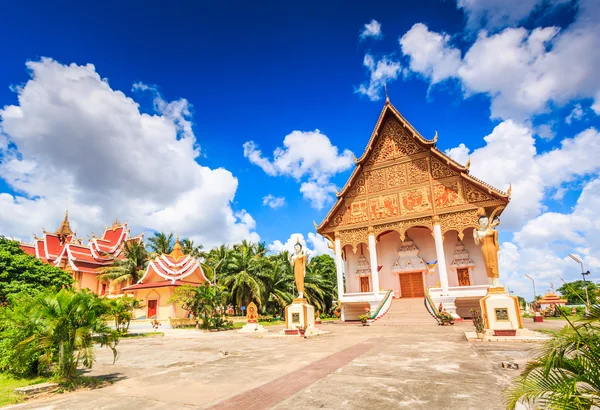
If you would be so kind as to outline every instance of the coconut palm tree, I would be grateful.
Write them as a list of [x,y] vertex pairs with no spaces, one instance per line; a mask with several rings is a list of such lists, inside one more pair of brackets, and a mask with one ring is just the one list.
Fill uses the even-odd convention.
[[185,255],[190,255],[197,258],[203,256],[204,256],[202,250],[203,249],[203,245],[202,244],[196,245],[195,246],[194,241],[188,238],[185,238],[180,242],[182,251]]
[[289,255],[286,250],[277,255],[273,255],[268,258],[268,263],[265,269],[258,274],[265,285],[262,304],[264,311],[282,316],[284,307],[291,303],[294,298],[294,282],[293,269],[288,260]]
[[138,281],[146,269],[149,260],[147,251],[141,243],[137,241],[126,241],[123,250],[124,259],[118,259],[113,257],[113,265],[99,269],[98,281],[110,281],[115,284],[124,282],[133,283]]
[[264,284],[257,274],[266,264],[266,259],[261,255],[256,255],[256,246],[250,242],[244,241],[241,244],[235,245],[228,259],[226,267],[226,275],[220,283],[229,288],[232,299],[237,306],[245,305],[252,301],[256,302],[258,307],[262,306],[262,293],[264,289]]
[[517,403],[523,402],[530,404],[536,408],[553,409],[588,409],[600,407],[600,305],[592,305],[588,316],[583,320],[573,323],[569,322],[568,326],[556,333],[552,339],[545,343],[538,356],[527,364],[523,372],[506,391],[507,407],[515,410]]
[[148,238],[148,249],[151,253],[153,258],[162,254],[169,254],[173,251],[174,243],[173,233],[166,234],[162,232],[156,232],[153,237]]
[[205,265],[203,264],[203,270],[206,265],[212,268],[213,276],[213,283],[216,284],[218,280],[218,274],[225,271],[231,251],[230,247],[226,245],[221,245],[210,250],[205,256]]
[[21,342],[16,348],[26,351],[33,346],[43,353],[39,361],[47,366],[55,363],[54,370],[57,376],[67,379],[71,379],[77,375],[77,366],[82,363],[86,368],[91,368],[95,360],[94,343],[111,348],[116,361],[118,336],[117,331],[112,330],[104,324],[102,317],[107,311],[107,307],[99,297],[86,291],[74,292],[63,289],[55,294],[42,294],[33,299],[34,309],[34,315],[29,319],[35,323],[35,329],[32,335]]

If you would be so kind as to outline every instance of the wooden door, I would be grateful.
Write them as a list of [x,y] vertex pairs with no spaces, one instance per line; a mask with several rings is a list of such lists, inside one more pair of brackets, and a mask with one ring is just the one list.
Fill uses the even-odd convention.
[[360,280],[360,286],[361,292],[370,292],[369,279],[368,277],[361,277]]
[[156,316],[157,310],[157,300],[149,300],[148,303],[148,313],[147,318],[150,319]]
[[459,286],[470,286],[469,268],[460,268],[458,269],[457,270],[457,274],[458,278]]
[[410,273],[404,274],[399,275],[400,280],[401,298],[413,298],[424,297],[425,294],[424,291],[422,273],[420,272],[414,272]]

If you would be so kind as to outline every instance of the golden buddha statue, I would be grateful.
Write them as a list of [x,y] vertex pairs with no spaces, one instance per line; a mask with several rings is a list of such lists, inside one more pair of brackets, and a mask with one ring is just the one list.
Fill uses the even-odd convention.
[[304,291],[304,281],[306,262],[307,255],[302,249],[302,245],[299,241],[299,238],[297,238],[297,242],[294,246],[295,252],[294,254],[290,255],[289,260],[294,269],[294,276],[297,289],[299,294],[298,298],[302,299]]
[[499,224],[499,221],[492,221],[490,224],[490,218],[487,217],[483,208],[479,208],[477,212],[479,225],[479,228],[473,230],[474,240],[476,245],[481,245],[482,249],[482,253],[486,269],[487,276],[492,279],[493,286],[499,286],[499,276],[498,255],[499,249],[498,232],[493,228]]

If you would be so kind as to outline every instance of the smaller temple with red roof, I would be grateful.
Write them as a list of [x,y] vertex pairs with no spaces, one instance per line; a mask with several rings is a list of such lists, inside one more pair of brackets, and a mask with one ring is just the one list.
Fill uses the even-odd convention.
[[202,268],[200,260],[190,255],[185,255],[182,251],[178,237],[173,250],[170,254],[163,254],[150,261],[142,278],[135,284],[121,289],[126,294],[130,294],[137,299],[142,301],[142,308],[135,310],[135,319],[152,319],[165,320],[169,318],[187,318],[189,313],[174,303],[169,304],[168,301],[177,287],[184,285],[190,285],[197,286],[210,281],[206,277]]
[[112,265],[115,259],[124,259],[123,249],[127,241],[143,241],[143,235],[131,237],[127,224],[121,224],[117,219],[111,227],[107,227],[101,237],[93,236],[87,245],[83,245],[82,239],[77,237],[70,227],[67,211],[60,227],[53,233],[43,230],[44,234],[42,238],[34,236],[35,240],[34,244],[21,243],[20,248],[26,253],[34,256],[46,263],[52,264],[72,274],[75,281],[75,288],[79,290],[86,288],[100,295],[118,296],[121,292],[120,285],[111,286],[108,282],[101,282],[97,279],[100,269]]

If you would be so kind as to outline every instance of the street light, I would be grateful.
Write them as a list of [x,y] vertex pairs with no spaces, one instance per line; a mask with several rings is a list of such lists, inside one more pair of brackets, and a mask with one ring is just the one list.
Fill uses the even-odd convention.
[[525,276],[531,280],[533,285],[533,289],[534,301],[535,302],[537,298],[536,296],[535,283],[534,279],[528,275],[526,273]]
[[584,286],[586,294],[586,298],[587,302],[586,311],[587,311],[590,304],[586,280],[585,277],[586,276],[590,274],[590,271],[584,272],[584,269],[582,261],[574,255],[573,254],[569,254],[568,256],[575,261],[580,264],[581,268],[581,274],[584,282]]

